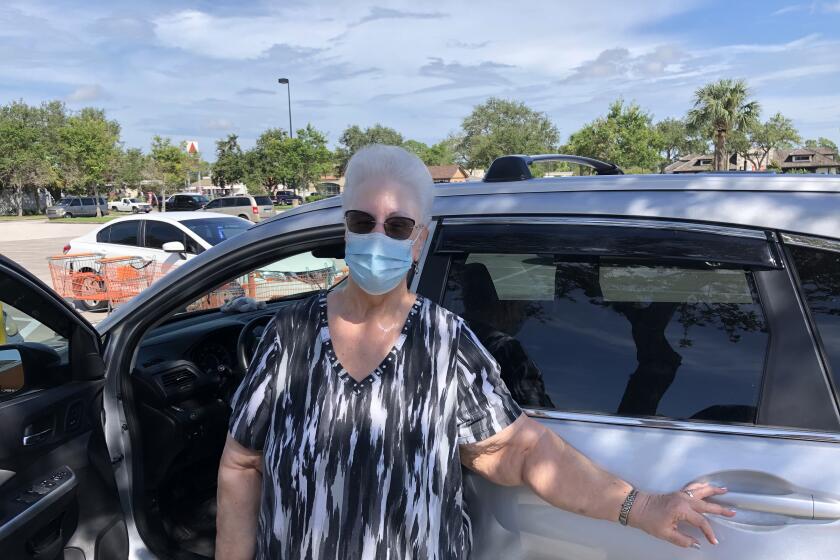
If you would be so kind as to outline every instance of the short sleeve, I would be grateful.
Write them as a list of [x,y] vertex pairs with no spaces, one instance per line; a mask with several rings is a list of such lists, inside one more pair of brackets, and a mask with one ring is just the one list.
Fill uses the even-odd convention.
[[458,427],[458,444],[469,444],[481,441],[498,433],[516,420],[523,412],[513,399],[501,378],[499,365],[466,324],[462,323],[458,339],[457,361],[456,365],[457,371],[459,401],[456,415]]
[[232,409],[229,432],[236,441],[247,448],[259,451],[263,449],[272,414],[272,406],[276,390],[275,380],[281,349],[280,339],[277,327],[276,315],[267,325],[247,372],[232,400]]

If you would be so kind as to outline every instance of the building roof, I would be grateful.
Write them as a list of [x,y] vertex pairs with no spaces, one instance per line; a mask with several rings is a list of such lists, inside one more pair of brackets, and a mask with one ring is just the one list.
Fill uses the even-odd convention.
[[460,174],[465,180],[469,175],[460,165],[454,164],[450,164],[452,165],[428,166],[427,167],[434,180],[450,179]]
[[[688,173],[709,172],[713,170],[713,164],[714,156],[709,154],[690,154],[682,157],[665,167],[664,173]],[[729,170],[737,169],[736,168],[730,158]],[[707,159],[709,163],[704,163]]]
[[[782,169],[823,168],[827,167],[832,168],[840,168],[840,158],[837,157],[837,153],[828,148],[819,148],[815,149],[801,148],[786,150],[778,150],[775,158]],[[810,156],[810,161],[793,161],[793,156]]]

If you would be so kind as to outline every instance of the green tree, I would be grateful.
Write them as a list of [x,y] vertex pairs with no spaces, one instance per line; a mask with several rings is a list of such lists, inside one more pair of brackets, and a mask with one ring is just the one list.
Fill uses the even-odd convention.
[[236,134],[229,134],[226,139],[216,141],[216,160],[213,165],[211,175],[213,184],[222,187],[234,184],[243,180],[245,176],[246,166],[245,155],[238,142],[238,138]]
[[446,165],[455,163],[456,157],[453,139],[446,139],[431,146],[415,140],[408,140],[403,143],[403,147],[416,155],[427,165]]
[[684,119],[667,118],[655,124],[655,128],[659,136],[660,144],[660,154],[662,157],[665,165],[672,163],[681,157],[691,154],[705,153],[707,149],[707,142],[701,138],[690,133]]
[[749,99],[751,93],[743,80],[722,79],[699,88],[695,93],[693,107],[688,113],[686,121],[690,131],[702,134],[714,142],[714,169],[718,171],[727,170],[729,157],[726,152],[727,138],[733,131],[744,131],[757,122],[760,111],[759,102]]
[[11,188],[18,216],[23,215],[23,200],[25,188],[36,184],[49,175],[50,169],[46,156],[43,133],[43,112],[39,108],[30,106],[20,101],[16,101],[0,108],[0,184]]
[[307,187],[316,182],[324,175],[331,171],[334,167],[334,154],[328,149],[326,135],[314,128],[311,124],[307,124],[306,128],[297,130],[295,138],[288,142],[289,146],[288,155],[293,160],[292,173],[294,175],[293,184]]
[[117,165],[115,184],[120,188],[138,188],[143,180],[147,179],[149,163],[147,158],[139,148],[130,148],[120,152]]
[[546,114],[532,109],[520,102],[491,97],[486,102],[475,107],[471,113],[463,121],[456,148],[457,157],[470,169],[486,167],[497,157],[507,154],[525,154],[555,152],[559,139],[558,130]]
[[167,190],[176,190],[183,185],[186,168],[186,153],[178,146],[173,145],[170,138],[155,135],[152,141],[150,153],[152,175],[160,182],[160,199],[165,200]]
[[835,153],[838,152],[838,147],[836,143],[827,138],[823,137],[819,137],[817,140],[809,139],[804,142],[804,146],[809,149],[826,148],[833,150]]
[[612,103],[606,116],[598,118],[571,135],[565,149],[569,153],[596,158],[614,163],[628,171],[648,172],[657,169],[661,159],[660,153],[661,137],[652,124],[652,116],[634,103],[626,104],[620,99]]
[[744,131],[736,131],[732,133],[728,145],[730,150],[736,152],[752,164],[755,170],[766,168],[770,163],[772,153],[776,150],[784,148],[790,148],[801,141],[800,135],[790,119],[786,118],[780,113],[776,113],[764,123],[753,123]]
[[285,169],[283,160],[284,152],[283,143],[289,138],[287,132],[280,128],[273,128],[265,131],[259,136],[253,149],[247,152],[246,160],[248,172],[246,176],[246,184],[251,194],[259,194],[273,191],[288,175]]
[[356,125],[349,126],[339,137],[339,145],[336,151],[336,163],[338,167],[339,174],[343,174],[350,157],[363,146],[376,143],[379,144],[402,146],[404,142],[403,136],[393,128],[387,127],[377,123],[374,126],[363,129]]
[[[68,117],[60,135],[62,140],[63,162],[73,180],[68,186],[74,191],[84,193],[92,191],[98,199],[100,187],[113,179],[119,151],[120,126],[117,122],[108,120],[103,110],[84,107],[78,114]],[[96,215],[100,215],[99,206]]]

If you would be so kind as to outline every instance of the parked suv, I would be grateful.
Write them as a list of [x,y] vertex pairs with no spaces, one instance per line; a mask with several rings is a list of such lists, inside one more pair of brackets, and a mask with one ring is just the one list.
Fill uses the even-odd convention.
[[[836,558],[840,545],[840,412],[840,176],[733,174],[621,176],[615,166],[598,165],[594,176],[530,179],[529,158],[517,156],[490,167],[485,181],[437,189],[428,236],[410,286],[419,294],[462,315],[499,364],[503,379],[524,411],[611,472],[650,492],[674,491],[695,480],[729,487],[715,502],[737,509],[735,518],[707,517],[721,543],[709,550],[680,549],[635,530],[552,508],[524,487],[501,487],[465,471],[464,498],[471,525],[474,558],[485,560],[516,558],[650,560]],[[0,499],[16,517],[0,522],[0,548],[8,558],[24,558],[33,534],[67,541],[97,557],[213,557],[216,474],[228,427],[230,399],[269,320],[281,309],[345,279],[343,215],[339,196],[298,207],[197,255],[93,327],[21,267],[0,256],[0,303],[20,326],[26,342],[49,342],[55,353],[38,344],[5,346],[22,354],[23,386],[1,394],[0,470],[16,474],[0,488]],[[267,302],[265,308],[238,313],[218,309],[236,292]],[[340,433],[339,427],[314,427],[315,440]],[[401,437],[420,437],[399,427],[385,426]],[[77,507],[92,495],[97,508]],[[265,398],[277,398],[276,387],[268,387]]]
[[193,211],[200,210],[210,201],[206,196],[195,193],[177,193],[166,200],[166,211]]
[[247,195],[232,195],[214,199],[207,204],[203,209],[207,211],[218,212],[236,216],[256,222],[272,217],[275,213],[272,201],[270,197],[266,195],[259,195],[255,196]]
[[274,202],[279,205],[292,205],[296,200],[299,204],[303,202],[303,198],[290,190],[280,190],[275,193],[274,198]]
[[[47,207],[47,217],[50,219],[62,218],[85,217],[96,216],[97,212],[97,205],[95,197],[68,196],[62,198],[53,206]],[[103,216],[109,214],[107,202],[103,197],[99,197],[99,208]]]

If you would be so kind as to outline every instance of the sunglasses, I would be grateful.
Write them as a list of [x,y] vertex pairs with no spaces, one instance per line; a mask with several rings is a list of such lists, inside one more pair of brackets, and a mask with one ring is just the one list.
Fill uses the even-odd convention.
[[[388,218],[384,221],[383,226],[386,235],[391,238],[398,240],[405,240],[410,238],[415,229],[420,228],[413,219],[405,217],[394,216]],[[350,210],[345,212],[345,221],[348,231],[355,234],[368,234],[374,231],[377,224],[376,219],[371,215],[365,212],[357,210]]]

